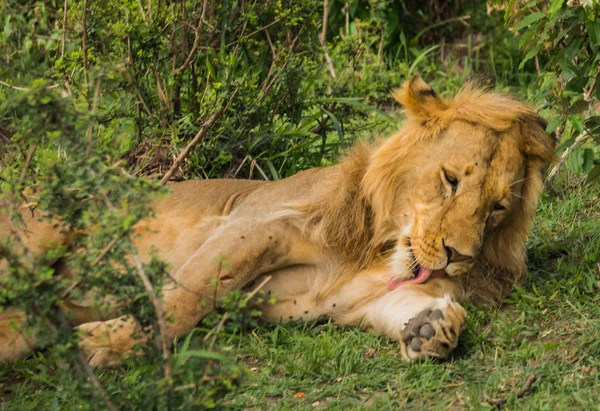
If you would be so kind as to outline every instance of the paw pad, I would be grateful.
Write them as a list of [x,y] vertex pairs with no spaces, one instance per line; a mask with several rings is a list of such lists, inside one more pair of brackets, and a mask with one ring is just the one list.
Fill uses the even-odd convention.
[[402,338],[403,356],[410,361],[427,356],[442,358],[446,357],[451,350],[455,347],[466,316],[466,312],[458,303],[452,302],[450,307],[448,307],[446,312],[440,309],[426,309],[422,311],[407,323],[402,333]]
[[428,339],[432,338],[435,334],[435,330],[434,329],[431,325],[427,323],[422,326],[419,332],[419,335],[427,339]]

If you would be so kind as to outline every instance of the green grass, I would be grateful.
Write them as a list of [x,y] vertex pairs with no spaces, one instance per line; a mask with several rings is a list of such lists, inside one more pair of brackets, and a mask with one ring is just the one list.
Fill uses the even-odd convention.
[[[529,244],[530,274],[526,283],[517,289],[500,309],[468,306],[468,325],[452,358],[447,361],[425,361],[416,365],[402,362],[397,343],[353,329],[336,327],[332,324],[300,323],[289,325],[265,325],[239,332],[223,333],[219,345],[229,359],[221,367],[231,367],[235,382],[230,389],[213,393],[216,406],[226,408],[281,409],[323,407],[344,409],[412,407],[416,409],[489,408],[501,405],[509,409],[571,409],[596,408],[600,375],[599,301],[600,275],[600,189],[565,188],[561,186],[550,189],[541,202]],[[0,404],[3,409],[29,409],[96,408],[100,407],[81,400],[69,389],[67,372],[49,363],[40,355],[11,365],[0,365]],[[125,396],[128,402],[146,408],[144,401],[143,374],[150,365],[142,363],[103,373],[100,377],[111,395]],[[201,388],[185,395],[205,395]],[[199,340],[202,333],[196,333],[192,340]],[[527,390],[527,381],[534,379]]]

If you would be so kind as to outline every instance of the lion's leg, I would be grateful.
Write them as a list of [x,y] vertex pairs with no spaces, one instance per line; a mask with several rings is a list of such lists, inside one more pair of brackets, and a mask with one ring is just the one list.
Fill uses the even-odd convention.
[[33,332],[27,328],[25,313],[9,309],[0,313],[0,361],[13,361],[31,354],[36,347],[35,342],[35,337]]
[[[281,224],[239,219],[223,226],[191,256],[188,260],[174,275],[174,282],[163,287],[162,294],[164,311],[169,320],[167,326],[167,338],[172,339],[182,335],[191,330],[208,311],[213,308],[213,304],[208,304],[214,297],[221,297],[233,289],[240,288],[261,274],[283,267],[289,263],[290,249],[293,237]],[[93,366],[105,367],[117,364],[128,355],[135,344],[144,341],[144,336],[131,317],[124,316],[110,321],[83,324],[80,328],[84,332],[81,345]]]
[[393,339],[400,340],[403,358],[408,361],[413,361],[423,357],[431,357],[444,358],[455,348],[466,321],[466,310],[456,301],[463,298],[463,293],[459,285],[448,279],[432,279],[424,284],[414,284],[402,286],[386,293],[378,299],[371,302],[356,313],[361,316],[359,324],[363,327],[374,330]]
[[[27,325],[26,316],[25,312],[15,309],[9,308],[0,313],[0,361],[13,361],[27,356],[35,350],[43,348],[36,336],[36,332]],[[91,321],[107,318],[107,311],[94,306],[81,306],[80,303],[69,300],[65,300],[60,307],[61,312],[66,316],[69,323],[74,326]]]
[[[27,324],[25,311],[12,307],[5,307],[4,311],[0,312],[0,361],[13,361],[31,354],[34,350],[44,348],[36,334]],[[93,298],[93,294],[91,291],[86,297],[76,300],[67,298],[60,304],[59,309],[71,325],[75,326],[92,321],[105,320],[109,318],[113,318],[121,307],[115,304],[110,297],[103,298],[99,301]],[[70,276],[65,264],[59,262],[54,267],[58,276]]]

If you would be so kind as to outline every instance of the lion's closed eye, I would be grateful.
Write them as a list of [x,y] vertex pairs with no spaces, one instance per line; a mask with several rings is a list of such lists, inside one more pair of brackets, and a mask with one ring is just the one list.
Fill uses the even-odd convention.
[[457,189],[459,184],[459,180],[457,176],[455,174],[444,168],[442,168],[441,172],[442,180],[447,187],[449,187],[453,195],[455,193]]

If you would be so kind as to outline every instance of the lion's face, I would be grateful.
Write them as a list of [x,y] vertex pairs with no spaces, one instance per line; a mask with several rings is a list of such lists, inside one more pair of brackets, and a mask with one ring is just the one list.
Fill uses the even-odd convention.
[[556,142],[555,137],[546,133],[546,122],[530,107],[511,96],[486,89],[469,82],[451,99],[443,99],[419,77],[414,77],[393,93],[408,117],[402,128],[379,146],[369,160],[368,168],[361,181],[361,188],[373,211],[375,240],[382,244],[396,242],[390,261],[392,276],[388,284],[390,289],[406,284],[422,283],[432,276],[445,275],[456,277],[469,271],[466,281],[486,281],[478,271],[469,269],[480,260],[495,281],[480,295],[494,294],[494,299],[504,291],[504,285],[518,281],[526,274],[525,257],[525,243],[540,192],[543,188],[542,169],[552,160]]
[[509,213],[514,199],[518,197],[525,172],[525,160],[519,151],[517,143],[506,134],[499,138],[494,131],[478,125],[457,120],[451,123],[448,128],[435,138],[419,143],[413,152],[415,164],[412,179],[414,186],[408,193],[411,220],[400,241],[410,250],[409,260],[414,272],[416,267],[423,267],[432,271],[444,269],[449,276],[456,276],[464,273],[470,268],[481,251],[486,234],[491,232],[502,223]]

